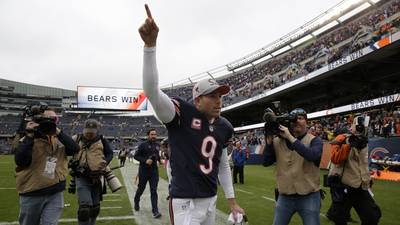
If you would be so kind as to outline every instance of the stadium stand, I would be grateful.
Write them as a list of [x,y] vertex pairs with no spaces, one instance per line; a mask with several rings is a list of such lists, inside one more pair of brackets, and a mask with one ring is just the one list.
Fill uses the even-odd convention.
[[60,117],[60,126],[66,133],[71,135],[82,132],[84,121],[89,118],[98,119],[103,126],[102,133],[111,143],[115,149],[120,149],[123,145],[129,148],[133,148],[138,141],[145,138],[146,130],[151,127],[156,129],[161,139],[166,136],[166,130],[153,116],[137,117],[110,114],[102,115],[91,112],[79,113],[67,113],[66,108],[70,111],[77,106],[76,91],[30,84],[0,79],[0,154],[6,154],[11,152],[11,143],[21,121],[25,105],[35,105],[41,102],[45,103],[50,107],[55,109]]
[[[339,130],[344,127],[349,129],[354,117],[361,114],[365,116],[369,116],[370,118],[368,129],[368,134],[370,138],[381,137],[389,138],[390,137],[400,137],[400,105],[398,105],[393,109],[385,107],[366,111],[359,113],[354,113],[330,116],[308,121],[308,128],[310,133],[321,138],[326,141],[332,141],[335,133]],[[253,140],[248,142],[250,145],[259,145],[264,144],[264,134],[262,128],[249,130],[243,133],[238,133],[236,137],[239,140]]]
[[[348,55],[374,43],[387,35],[397,32],[400,27],[400,0],[390,0],[388,1],[381,1],[340,24],[287,51],[245,69],[239,70],[217,79],[221,82],[230,84],[232,88],[231,92],[225,99],[225,107],[242,101],[259,94],[267,92],[315,71]],[[23,106],[43,102],[56,109],[61,118],[61,127],[69,134],[81,133],[83,121],[89,118],[94,118],[100,121],[103,125],[102,133],[108,138],[115,147],[123,145],[134,147],[138,140],[144,137],[144,133],[148,127],[155,127],[160,136],[166,136],[166,130],[153,116],[135,117],[119,115],[84,113],[67,113],[66,109],[76,108],[76,91],[27,84],[0,79],[0,122],[0,146],[6,146],[19,124]],[[379,90],[372,90],[368,87],[350,96],[346,91],[346,87],[340,88],[334,93],[327,95],[322,93],[320,97],[323,101],[312,99],[305,105],[304,101],[302,105],[308,112],[314,112],[356,102],[388,95],[400,92],[398,87],[389,86]],[[399,119],[397,113],[377,113],[376,110],[383,110],[374,108],[371,114],[371,136],[390,136],[398,133]],[[309,127],[312,132],[320,132],[329,140],[328,136],[336,129],[335,121],[341,121],[347,115],[341,114],[313,120]],[[170,96],[177,96],[191,100],[192,84],[162,89]],[[252,120],[244,116],[239,109],[232,113],[240,116],[226,115],[236,127],[250,124],[256,122],[260,122],[260,116]],[[250,139],[250,143],[262,143],[262,132],[256,130]],[[301,103],[292,103],[288,97],[282,110],[287,110]],[[254,111],[262,113],[261,109],[253,110],[248,107],[247,111]],[[334,81],[342,79],[346,74],[337,77]],[[283,96],[278,94],[277,99]],[[1,147],[2,152],[6,148]],[[393,116],[382,116],[389,114]]]
[[[311,40],[285,53],[264,61],[247,69],[241,70],[217,79],[219,82],[229,84],[233,90],[225,99],[225,106],[232,104],[257,95],[263,92],[267,91],[312,72],[347,55],[373,43],[389,33],[393,33],[399,30],[400,26],[400,2],[397,0],[391,0],[375,6],[373,9],[355,16],[346,22],[326,31],[314,40]],[[190,84],[185,86],[162,89],[170,96],[178,96],[187,100],[191,100],[191,90],[193,86]]]

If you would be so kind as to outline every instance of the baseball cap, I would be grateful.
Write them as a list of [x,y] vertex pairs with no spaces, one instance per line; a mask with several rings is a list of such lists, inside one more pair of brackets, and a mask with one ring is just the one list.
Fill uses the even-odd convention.
[[306,120],[307,118],[307,114],[305,110],[301,108],[297,108],[293,110],[290,112],[290,114],[298,116],[299,115],[304,116]]
[[97,120],[93,119],[89,119],[85,121],[84,130],[83,132],[90,132],[95,133],[99,130],[100,126],[99,122]]
[[217,90],[223,95],[225,95],[230,92],[230,87],[227,85],[219,85],[216,80],[212,79],[206,79],[198,82],[193,88],[193,100],[198,97],[200,96],[209,94]]

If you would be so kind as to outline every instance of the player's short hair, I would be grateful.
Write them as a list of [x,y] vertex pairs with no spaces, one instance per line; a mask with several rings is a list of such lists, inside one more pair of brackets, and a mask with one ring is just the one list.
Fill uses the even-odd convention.
[[151,132],[152,131],[156,131],[156,129],[155,128],[151,128],[147,130],[147,134],[148,136]]

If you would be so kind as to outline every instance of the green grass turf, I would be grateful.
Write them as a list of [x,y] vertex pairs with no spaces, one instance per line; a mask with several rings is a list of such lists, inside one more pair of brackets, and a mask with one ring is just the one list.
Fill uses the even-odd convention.
[[[245,166],[245,185],[235,185],[237,202],[245,209],[250,221],[250,225],[257,225],[272,224],[274,209],[274,203],[262,197],[274,198],[274,194],[275,180],[273,167],[251,166]],[[380,222],[381,225],[389,225],[398,224],[400,203],[400,183],[385,181],[375,181],[373,188],[375,199],[381,208],[383,215]],[[18,195],[15,189],[0,189],[0,222],[11,221],[16,221],[18,217]],[[13,156],[0,156],[0,188],[15,188],[15,182],[14,171],[15,165],[13,160]],[[122,209],[110,210],[102,210],[99,216],[124,216],[133,215],[126,190],[123,189],[117,192],[120,196],[121,202],[102,202],[102,206],[122,206]],[[65,203],[71,205],[64,208],[62,218],[76,218],[77,202],[76,195],[72,195],[64,191],[65,197]],[[229,209],[221,188],[217,191],[219,196],[217,206],[223,212],[228,213]],[[120,220],[118,221],[100,221],[96,223],[100,225],[107,224],[134,224],[134,220]],[[322,202],[321,213],[325,214],[330,204],[330,195]],[[302,224],[300,219],[297,215],[292,218],[291,224]],[[332,224],[326,219],[321,216],[321,224],[325,225]],[[160,177],[166,178],[165,172],[160,166]],[[120,171],[117,170],[113,173],[118,176],[123,183]],[[358,221],[360,220],[352,209],[352,217]],[[113,159],[112,164],[117,166],[117,160]],[[105,199],[118,199],[114,197],[105,197]],[[240,192],[239,189],[250,193]],[[324,189],[329,193],[328,189]]]
[[[274,211],[274,203],[262,197],[274,198],[274,190],[275,184],[274,167],[266,167],[254,165],[249,165],[244,168],[245,178],[245,185],[235,184],[235,190],[236,198],[241,207],[244,208],[249,219],[249,224],[254,225],[261,225],[272,224]],[[381,208],[382,212],[382,217],[379,224],[382,225],[390,225],[399,224],[400,194],[400,183],[385,181],[375,181],[373,189],[377,203]],[[228,204],[224,197],[222,188],[219,187],[218,192],[218,197],[217,208],[226,213],[229,212]],[[321,213],[325,214],[329,207],[331,202],[330,196],[328,188],[323,188],[327,193],[326,199],[322,201]],[[301,219],[296,213],[290,224],[295,225],[302,224]],[[332,223],[324,217],[321,217],[321,225],[331,225]],[[358,221],[360,225],[360,221],[353,208],[352,213],[352,218]],[[160,176],[166,179],[166,175],[164,170],[160,168]],[[321,171],[321,183],[322,181],[322,174],[324,174],[328,171]],[[246,193],[244,192],[251,192],[252,194]]]
[[[17,221],[18,219],[19,206],[18,204],[19,200],[18,195],[15,189],[1,189],[2,188],[15,188],[15,165],[13,156],[0,156],[0,203],[0,222],[13,221]],[[101,210],[99,217],[112,216],[132,216],[132,211],[128,196],[125,188],[115,193],[121,196],[104,196],[104,199],[121,199],[121,201],[112,202],[104,201],[100,204],[103,207],[121,206],[123,208],[117,209],[113,209]],[[62,218],[76,218],[78,206],[77,201],[77,195],[69,194],[66,190],[64,193],[64,200],[66,205],[63,211]],[[130,225],[135,224],[134,219],[126,219],[128,220],[108,221],[99,221],[95,224],[101,225],[108,224]],[[113,172],[119,179],[124,186],[120,170],[113,170]],[[112,162],[112,166],[118,165],[118,160],[114,158]],[[108,189],[108,194],[112,191]],[[74,224],[77,222],[69,223],[70,224]]]

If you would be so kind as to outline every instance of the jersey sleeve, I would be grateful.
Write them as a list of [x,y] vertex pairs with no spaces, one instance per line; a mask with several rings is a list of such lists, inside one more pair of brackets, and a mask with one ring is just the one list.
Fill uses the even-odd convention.
[[174,118],[169,122],[164,124],[168,127],[166,128],[179,127],[181,123],[181,117],[182,107],[184,110],[185,106],[185,102],[182,100],[178,98],[171,98],[171,100],[174,106],[175,112]]

